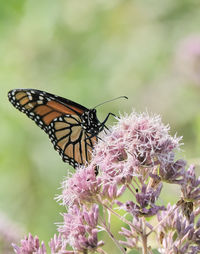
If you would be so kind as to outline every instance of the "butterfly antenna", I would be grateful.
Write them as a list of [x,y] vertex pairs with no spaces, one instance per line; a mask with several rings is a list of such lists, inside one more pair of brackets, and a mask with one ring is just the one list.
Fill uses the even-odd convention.
[[111,102],[115,100],[123,98],[128,99],[128,97],[126,96],[119,96],[119,97],[109,100],[105,101],[102,103],[101,103],[94,107],[94,109],[106,103]]

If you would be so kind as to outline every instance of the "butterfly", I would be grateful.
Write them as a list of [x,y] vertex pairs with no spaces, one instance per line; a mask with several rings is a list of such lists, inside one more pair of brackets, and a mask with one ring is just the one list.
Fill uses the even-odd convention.
[[110,116],[115,114],[109,113],[103,122],[99,121],[96,115],[96,108],[89,109],[77,103],[62,97],[43,91],[32,89],[15,89],[8,92],[8,98],[15,108],[24,113],[31,119],[35,121],[35,123],[47,133],[54,146],[54,149],[59,152],[64,162],[67,162],[75,168],[80,165],[84,165],[90,162],[92,153],[93,146],[97,141],[99,133],[106,127],[105,124]]

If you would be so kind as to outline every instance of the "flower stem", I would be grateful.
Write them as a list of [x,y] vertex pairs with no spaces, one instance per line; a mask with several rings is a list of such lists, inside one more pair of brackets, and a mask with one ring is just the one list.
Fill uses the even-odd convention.
[[124,249],[115,238],[110,230],[104,222],[102,218],[99,216],[99,218],[105,230],[108,234],[115,244],[117,248],[120,248],[118,249],[122,252],[120,253],[126,254],[126,253]]
[[143,254],[147,254],[148,252],[147,241],[148,235],[146,233],[146,224],[145,217],[142,217],[142,225],[143,223],[142,227],[143,229],[141,234],[139,235],[141,235],[142,245],[142,252]]
[[136,227],[130,222],[123,217],[119,215],[119,214],[114,211],[109,207],[107,205],[103,204],[104,208],[105,207],[115,215],[122,221],[131,227],[133,227],[136,231],[137,233],[141,234],[141,230],[140,232],[137,227]]
[[148,253],[147,250],[148,252],[147,243],[147,235],[145,234],[146,235],[141,235],[142,243],[142,254],[147,254]]
[[129,184],[127,184],[127,187],[134,196],[135,196],[135,194],[131,188]]
[[167,213],[167,214],[158,224],[153,227],[153,229],[146,235],[148,236],[153,232],[155,231],[157,227],[163,223],[168,217],[169,216],[173,213],[175,212],[175,210],[179,207],[177,206],[175,207],[173,208],[175,209],[173,209]]

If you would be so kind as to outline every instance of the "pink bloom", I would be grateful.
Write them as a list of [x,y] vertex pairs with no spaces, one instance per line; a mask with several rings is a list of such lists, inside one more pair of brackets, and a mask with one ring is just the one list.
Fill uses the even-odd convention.
[[157,217],[160,224],[157,230],[157,234],[160,238],[159,241],[161,245],[161,248],[159,248],[160,253],[168,253],[172,254],[177,253],[192,253],[197,254],[200,250],[200,223],[199,219],[195,224],[194,217],[195,219],[194,213],[191,214],[189,218],[185,217],[182,212],[182,211],[179,207],[177,208],[168,204],[166,212],[165,210],[157,214]]
[[93,205],[90,211],[85,207],[82,207],[82,210],[79,209],[78,206],[75,205],[69,209],[68,213],[63,214],[64,220],[64,224],[60,226],[59,226],[58,230],[61,234],[66,240],[66,242],[70,244],[73,248],[74,249],[78,251],[83,252],[87,250],[96,250],[94,249],[104,244],[103,243],[102,241],[98,242],[97,235],[98,229],[97,231],[98,215],[99,213],[97,205]]
[[122,184],[130,183],[133,177],[138,177],[142,175],[143,179],[153,172],[155,166],[161,165],[166,165],[173,162],[174,154],[174,150],[179,148],[179,142],[180,138],[169,136],[169,127],[163,124],[159,116],[150,116],[146,113],[140,114],[133,112],[130,116],[126,115],[120,118],[115,126],[113,126],[108,134],[103,136],[101,140],[96,144],[92,164],[98,165],[102,184],[104,189],[104,193],[106,193],[106,188],[109,197],[109,192],[116,193],[117,185]]
[[192,201],[199,200],[200,198],[200,177],[196,177],[195,170],[195,169],[194,165],[190,165],[189,169],[185,172],[185,179],[184,177],[185,182],[182,185],[181,189],[183,198],[187,200]]
[[46,248],[43,242],[42,242],[40,246],[39,238],[37,236],[33,237],[30,233],[28,237],[27,238],[26,236],[24,240],[21,240],[21,247],[20,247],[15,244],[13,244],[13,247],[16,254],[47,254],[46,249]]
[[49,245],[52,254],[57,253],[69,253],[66,250],[66,246],[67,244],[65,240],[64,242],[60,233],[57,237],[56,233],[53,238],[50,240]]
[[70,177],[72,178],[68,178],[63,182],[62,187],[63,188],[62,195],[58,197],[58,200],[62,200],[62,204],[65,205],[70,206],[76,203],[77,204],[88,202],[91,203],[91,202],[95,202],[96,196],[99,192],[100,188],[100,179],[97,178],[95,173],[94,166],[91,164],[86,167],[81,167]]
[[163,163],[162,162],[159,168],[159,175],[163,181],[165,181],[169,183],[173,183],[182,184],[185,182],[185,176],[186,170],[185,172],[186,161],[180,159],[174,162],[173,159],[174,159],[174,155],[172,154],[173,156],[172,161]]

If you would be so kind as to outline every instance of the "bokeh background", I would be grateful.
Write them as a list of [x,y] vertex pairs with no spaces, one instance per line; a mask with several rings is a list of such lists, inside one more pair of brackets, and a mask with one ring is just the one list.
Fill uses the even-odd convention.
[[[161,115],[164,123],[169,123],[171,127],[171,133],[183,137],[184,145],[181,152],[177,156],[184,158],[190,163],[195,163],[199,172],[200,154],[200,4],[198,0],[168,0],[164,1],[154,0],[53,0],[13,0],[0,2],[0,164],[0,253],[6,246],[6,241],[17,241],[26,234],[30,232],[47,242],[56,231],[55,222],[61,222],[60,213],[65,210],[54,200],[55,195],[60,193],[59,187],[70,166],[62,162],[58,154],[54,150],[47,136],[30,120],[24,115],[18,111],[8,102],[7,93],[10,89],[19,88],[33,88],[47,91],[70,99],[91,108],[97,104],[121,95],[127,95],[129,100],[120,100],[106,104],[98,108],[98,117],[102,121],[108,112],[112,112],[116,114],[125,112],[129,113],[134,109],[138,112],[146,111]],[[164,189],[161,202],[176,201],[174,187],[170,185],[170,189]],[[111,119],[109,124],[113,124],[115,119]]]

